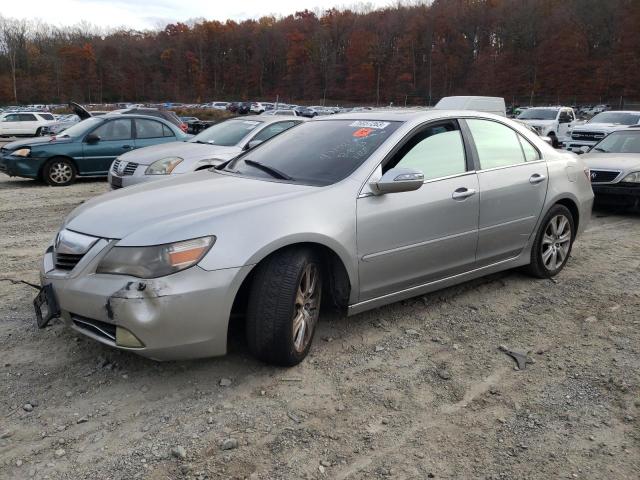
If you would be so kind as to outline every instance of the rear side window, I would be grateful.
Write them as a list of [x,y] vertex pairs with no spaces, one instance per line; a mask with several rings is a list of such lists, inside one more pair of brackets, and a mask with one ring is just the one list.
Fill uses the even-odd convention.
[[517,133],[511,129],[497,122],[486,120],[468,119],[467,123],[472,134],[479,158],[481,169],[488,169],[508,166],[523,163],[525,159],[521,145]]
[[22,121],[35,121],[38,119],[32,114],[19,114],[19,120]]
[[526,161],[535,161],[540,159],[540,156],[537,150],[525,139],[522,136],[518,135]]
[[417,134],[396,154],[396,158],[387,164],[384,169],[385,171],[393,167],[403,167],[416,169],[422,172],[426,180],[430,180],[458,174],[466,172],[466,159],[462,135],[455,122],[450,122],[429,127]]
[[102,141],[123,140],[132,139],[131,119],[119,119],[117,120],[110,120],[94,130],[93,133],[99,136]]
[[159,138],[164,136],[163,129],[163,124],[159,122],[151,120],[141,119],[135,119],[136,131],[136,138],[141,139],[155,138]]

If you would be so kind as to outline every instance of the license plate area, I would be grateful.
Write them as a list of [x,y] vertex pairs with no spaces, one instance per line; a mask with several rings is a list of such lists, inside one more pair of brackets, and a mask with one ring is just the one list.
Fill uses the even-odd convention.
[[60,314],[58,303],[56,299],[55,294],[51,285],[45,285],[40,291],[33,301],[37,324],[39,328],[43,328],[54,318],[58,317]]

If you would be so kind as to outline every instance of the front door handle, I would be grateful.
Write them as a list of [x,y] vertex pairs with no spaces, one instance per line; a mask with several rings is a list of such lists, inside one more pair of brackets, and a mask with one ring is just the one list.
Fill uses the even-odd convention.
[[529,179],[529,182],[532,184],[538,184],[546,180],[546,176],[539,174],[535,173],[537,174],[533,174]]
[[474,189],[469,189],[465,187],[462,187],[457,189],[453,192],[452,197],[455,200],[463,200],[474,195],[477,191]]
[[125,149],[130,149],[133,147],[129,145],[123,145],[122,148]]

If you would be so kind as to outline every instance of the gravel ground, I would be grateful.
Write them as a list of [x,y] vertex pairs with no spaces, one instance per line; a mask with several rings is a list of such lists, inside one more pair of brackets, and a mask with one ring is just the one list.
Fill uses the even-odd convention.
[[[17,280],[36,282],[39,258],[65,215],[84,200],[107,190],[104,181],[84,181],[68,188],[53,188],[1,176],[0,185],[0,378],[0,478],[101,479],[339,479],[410,478],[547,479],[551,478],[640,479],[640,253],[640,216],[597,210],[588,230],[577,242],[567,268],[555,280],[537,281],[513,270],[349,318],[324,314],[310,355],[304,363],[292,369],[271,368],[251,359],[242,340],[233,340],[229,356],[201,361],[158,363],[113,350],[68,331],[56,322],[42,332],[35,328],[31,302],[36,291]],[[516,370],[514,361],[498,349],[500,345],[529,354],[532,361],[524,370]]]

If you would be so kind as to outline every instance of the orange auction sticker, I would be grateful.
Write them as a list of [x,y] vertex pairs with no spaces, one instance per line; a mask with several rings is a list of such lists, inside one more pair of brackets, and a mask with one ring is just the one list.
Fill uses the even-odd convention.
[[353,133],[353,137],[359,138],[363,138],[368,136],[374,130],[371,128],[360,128]]

